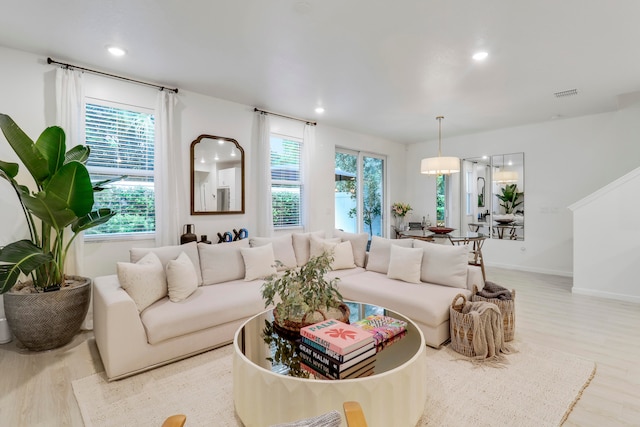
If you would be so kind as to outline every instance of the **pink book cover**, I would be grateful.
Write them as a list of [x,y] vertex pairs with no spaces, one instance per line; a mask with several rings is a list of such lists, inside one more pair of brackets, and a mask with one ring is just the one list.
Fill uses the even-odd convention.
[[388,316],[378,315],[371,315],[364,319],[355,322],[354,325],[373,334],[376,345],[378,345],[406,331],[407,322],[396,319]]
[[362,329],[340,321],[332,319],[304,327],[300,331],[301,335],[312,340],[329,349],[339,354],[343,355],[359,348],[368,343],[373,341],[372,334]]

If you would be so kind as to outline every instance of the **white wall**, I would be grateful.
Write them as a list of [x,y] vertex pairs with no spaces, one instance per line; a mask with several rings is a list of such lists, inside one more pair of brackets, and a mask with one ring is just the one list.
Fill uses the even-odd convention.
[[[525,241],[487,240],[483,249],[486,264],[552,274],[571,275],[573,270],[573,225],[568,206],[640,165],[640,145],[637,140],[640,135],[640,108],[636,105],[621,111],[535,124],[452,138],[442,139],[443,155],[453,155],[463,158],[478,157],[485,155],[519,152],[525,152],[525,178],[524,187],[526,204]],[[411,145],[408,150],[406,179],[410,202],[421,212],[430,212],[432,219],[435,214],[435,178],[419,174],[420,159],[437,154],[437,140]],[[598,213],[598,224],[605,224],[611,212],[603,211]]]
[[[254,128],[253,106],[238,104],[180,89],[176,110],[178,142],[181,146],[182,158],[174,160],[181,162],[183,171],[182,198],[174,202],[180,207],[181,224],[194,223],[197,235],[207,234],[210,241],[217,242],[217,233],[246,227],[251,237],[255,229],[257,216],[255,196],[256,182],[255,148],[252,143]],[[189,206],[189,145],[201,134],[209,134],[236,139],[245,150],[245,214],[202,216],[191,216]],[[334,230],[334,151],[336,146],[388,155],[387,181],[389,190],[385,212],[389,211],[390,199],[403,199],[405,150],[404,145],[374,137],[325,126],[320,119],[316,131],[316,145],[312,170],[309,230]],[[10,115],[33,139],[46,127],[55,124],[55,67],[46,64],[46,58],[0,47],[0,88],[3,94],[0,98],[0,112]],[[132,247],[154,246],[153,240],[114,241],[88,242],[85,246],[85,274],[91,277],[114,273],[116,261],[128,261],[128,250]],[[155,106],[156,89],[87,74],[87,95],[150,108]],[[21,213],[12,201],[8,192],[0,186],[0,221],[14,223],[21,219]],[[0,245],[17,239],[16,230],[20,227],[5,227],[0,233]],[[6,143],[0,143],[0,159],[18,161]],[[297,127],[297,121],[273,122],[282,125],[284,134],[297,133],[283,127]]]
[[[640,303],[640,287],[638,287],[638,266],[640,262],[640,222],[633,219],[633,213],[640,212],[640,167],[614,182],[572,205],[574,228],[574,271],[573,292]],[[602,223],[602,212],[608,212],[606,223]]]

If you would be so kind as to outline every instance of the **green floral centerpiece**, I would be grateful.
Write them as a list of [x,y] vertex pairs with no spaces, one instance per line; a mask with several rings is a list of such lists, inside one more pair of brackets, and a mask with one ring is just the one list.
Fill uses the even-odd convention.
[[303,266],[286,270],[283,274],[271,276],[262,286],[262,295],[266,307],[276,304],[273,312],[275,325],[280,328],[296,334],[302,327],[329,319],[337,319],[348,323],[350,309],[343,302],[343,298],[337,288],[338,278],[327,280],[326,275],[331,269],[332,254],[325,252],[319,256],[313,257]]

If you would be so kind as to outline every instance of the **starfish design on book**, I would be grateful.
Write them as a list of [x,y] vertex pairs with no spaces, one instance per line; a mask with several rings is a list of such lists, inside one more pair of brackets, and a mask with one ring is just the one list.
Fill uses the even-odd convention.
[[354,339],[356,334],[356,332],[350,330],[346,330],[342,328],[338,328],[336,329],[332,329],[328,331],[324,332],[333,338],[350,339]]

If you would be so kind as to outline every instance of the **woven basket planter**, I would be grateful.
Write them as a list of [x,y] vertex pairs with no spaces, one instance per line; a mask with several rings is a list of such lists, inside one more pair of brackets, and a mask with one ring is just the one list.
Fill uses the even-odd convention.
[[[274,321],[274,325],[279,333],[284,333],[288,336],[298,336],[299,338],[301,328],[318,322],[318,320],[308,320],[307,317],[312,313],[310,312],[306,313],[301,320],[281,319],[278,316],[278,309],[273,309]],[[345,303],[340,303],[338,307],[341,313],[340,317],[335,319],[349,324],[350,310],[349,308]],[[322,316],[322,320],[329,320],[330,316],[323,310],[317,310],[316,313],[318,313]]]
[[41,351],[53,349],[67,344],[79,331],[89,307],[91,292],[91,279],[69,275],[68,279],[83,281],[81,285],[70,288],[63,288],[58,291],[20,294],[8,292],[4,294],[4,306],[7,320],[16,338],[28,349],[34,351]]
[[512,341],[515,335],[515,301],[516,293],[514,289],[511,290],[511,300],[503,300],[495,298],[487,298],[477,295],[477,289],[474,284],[474,293],[471,298],[472,302],[481,301],[489,302],[497,305],[500,309],[503,319],[503,334],[505,342]]

